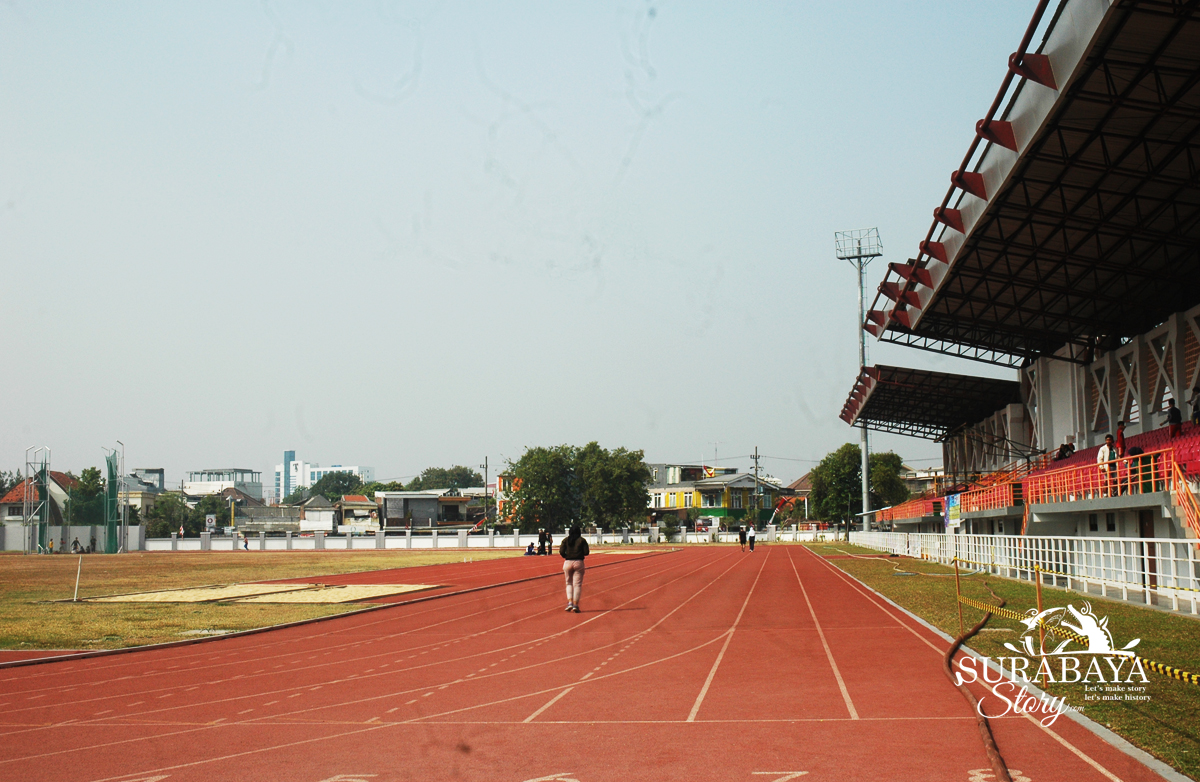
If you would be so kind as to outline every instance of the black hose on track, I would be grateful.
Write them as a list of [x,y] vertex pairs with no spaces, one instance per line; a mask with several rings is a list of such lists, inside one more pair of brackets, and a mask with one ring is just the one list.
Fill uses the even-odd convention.
[[[1012,782],[1005,763],[998,749],[987,719],[980,712],[978,701],[966,685],[958,682],[953,674],[951,666],[953,658],[965,641],[977,634],[990,620],[992,613],[987,612],[981,621],[968,631],[954,640],[943,659],[943,670],[952,683],[969,703],[975,716],[977,724],[996,782]],[[995,593],[985,581],[985,585],[994,598],[999,601],[999,607],[1004,607],[1006,601]]]

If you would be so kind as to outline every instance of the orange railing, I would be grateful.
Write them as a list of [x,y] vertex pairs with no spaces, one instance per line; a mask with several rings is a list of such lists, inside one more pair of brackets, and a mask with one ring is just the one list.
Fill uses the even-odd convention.
[[917,498],[878,512],[877,521],[890,521],[900,519],[918,518],[923,516],[938,515],[942,514],[942,498]]
[[1095,463],[1064,468],[1026,477],[1021,481],[1024,501],[1029,504],[1057,503],[1117,496],[1125,494],[1141,494],[1170,490],[1174,477],[1174,453],[1171,448],[1133,456],[1126,457],[1102,465]]
[[1023,495],[1021,482],[1009,482],[962,493],[960,497],[960,512],[1002,509],[1021,504]]
[[1186,480],[1185,473],[1178,462],[1173,465],[1174,488],[1176,501],[1182,508],[1185,522],[1196,538],[1200,538],[1200,507]]

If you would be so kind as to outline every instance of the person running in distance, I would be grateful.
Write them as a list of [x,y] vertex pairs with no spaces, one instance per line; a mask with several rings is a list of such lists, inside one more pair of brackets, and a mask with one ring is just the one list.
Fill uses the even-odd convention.
[[749,551],[752,553],[754,552],[756,536],[756,530],[755,526],[752,522],[748,528],[748,533],[747,531]]
[[559,554],[565,560],[563,568],[568,603],[565,611],[577,613],[581,612],[579,605],[585,569],[584,558],[590,554],[589,543],[582,537],[581,529],[577,524],[570,528],[568,535],[560,545]]
[[746,526],[744,525],[739,528],[738,536],[739,538],[739,543],[742,551],[745,552],[747,543],[747,533]]

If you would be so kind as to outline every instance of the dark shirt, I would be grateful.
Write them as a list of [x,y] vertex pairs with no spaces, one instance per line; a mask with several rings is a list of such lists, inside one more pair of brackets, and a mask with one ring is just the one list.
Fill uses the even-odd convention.
[[1171,425],[1182,425],[1182,414],[1180,408],[1176,406],[1168,408],[1167,413],[1167,423]]
[[563,540],[560,546],[559,552],[561,557],[567,560],[583,560],[590,552],[589,546],[586,540],[581,536],[577,538],[569,537]]

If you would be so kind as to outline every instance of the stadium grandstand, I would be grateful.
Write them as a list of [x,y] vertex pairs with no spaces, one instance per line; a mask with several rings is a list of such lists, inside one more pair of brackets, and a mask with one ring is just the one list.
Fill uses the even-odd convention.
[[[877,521],[898,531],[1087,536],[1200,537],[1195,491],[1200,470],[1200,428],[1188,421],[1200,396],[1200,255],[1200,3],[1159,0],[1042,0],[997,91],[922,241],[914,241],[916,255],[906,263],[891,263],[862,327],[882,341],[1012,368],[1011,381],[882,366],[862,368],[840,416],[850,424],[942,442],[946,482],[925,496],[875,514]],[[1123,457],[1100,467],[1096,453],[1121,420],[1125,422]],[[1170,400],[1182,411],[1182,427],[1166,427]],[[945,511],[950,504],[958,507],[956,524]]]

